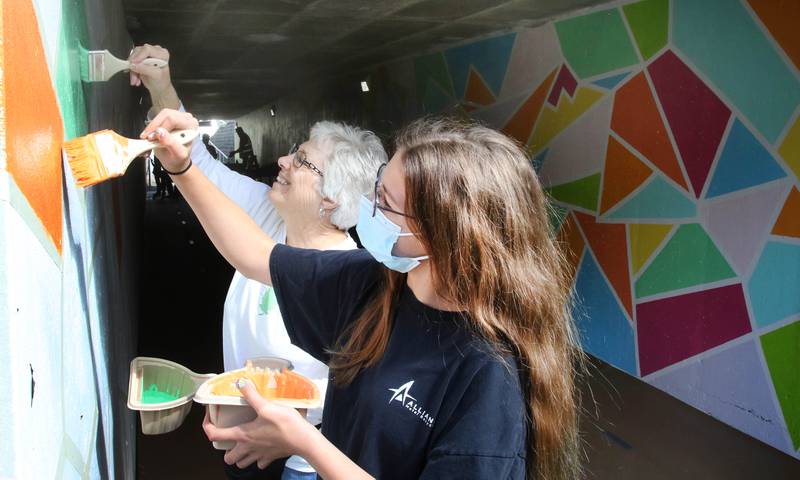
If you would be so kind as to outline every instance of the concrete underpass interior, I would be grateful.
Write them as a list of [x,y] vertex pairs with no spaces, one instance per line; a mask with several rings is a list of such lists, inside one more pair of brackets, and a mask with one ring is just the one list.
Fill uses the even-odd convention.
[[125,73],[100,83],[86,81],[87,50],[105,50],[124,58],[136,42],[169,47],[172,79],[187,109],[203,120],[226,120],[224,149],[233,149],[232,121],[249,133],[258,161],[246,174],[265,180],[275,173],[275,161],[319,119],[341,120],[372,130],[388,143],[399,126],[423,114],[446,114],[478,120],[516,139],[525,149],[550,200],[550,227],[569,259],[577,306],[573,313],[583,349],[598,360],[585,384],[584,436],[588,479],[675,479],[800,478],[800,62],[800,1],[788,0],[11,0],[0,3],[0,386],[0,478],[31,479],[54,478],[221,478],[221,460],[202,434],[199,406],[175,433],[141,436],[137,413],[126,406],[131,359],[141,354],[177,361],[197,372],[220,372],[222,307],[231,274],[181,198],[151,199],[144,161],[135,161],[123,176],[86,188],[78,187],[63,149],[64,143],[103,129],[136,138],[150,104],[146,90],[131,87]]
[[[492,84],[488,65],[480,76],[495,96],[483,103],[470,73],[465,85],[442,86],[435,60],[425,60],[443,50],[530,30],[532,40],[555,19],[578,17],[632,2],[485,0],[274,0],[123,0],[127,27],[135,43],[157,44],[170,49],[173,82],[188,111],[203,119],[236,120],[252,137],[260,169],[253,175],[267,175],[277,158],[318,119],[335,119],[365,126],[388,140],[396,128],[419,115],[434,111],[471,112],[503,96]],[[800,460],[696,408],[656,387],[621,368],[596,357],[583,387],[586,411],[583,418],[588,479],[800,479]],[[137,355],[166,358],[201,373],[222,371],[221,334],[222,306],[233,270],[214,249],[190,209],[180,197],[152,200],[152,187],[147,192],[143,232]],[[183,478],[208,479],[223,478],[221,454],[213,449],[201,429],[203,409],[196,405],[181,428],[166,435],[136,437],[136,471],[140,480]],[[417,99],[397,94],[396,84],[416,86]],[[441,98],[430,92],[439,88],[456,92]],[[363,79],[370,83],[370,93],[359,90]],[[412,62],[417,69],[412,73],[402,67]],[[135,94],[148,103],[143,89]],[[634,60],[647,63],[645,55]]]

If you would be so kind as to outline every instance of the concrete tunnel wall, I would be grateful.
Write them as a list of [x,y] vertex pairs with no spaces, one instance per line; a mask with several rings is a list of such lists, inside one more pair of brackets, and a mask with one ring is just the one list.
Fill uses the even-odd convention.
[[[728,424],[800,459],[800,295],[800,69],[800,3],[763,0],[645,0],[581,11],[534,28],[475,40],[455,47],[394,62],[327,83],[313,86],[255,110],[236,120],[250,135],[261,162],[274,161],[318,119],[338,119],[361,125],[389,138],[393,129],[422,113],[447,113],[472,117],[506,132],[525,145],[553,202],[553,229],[571,250],[578,301],[576,317],[585,350]],[[370,82],[370,93],[359,91],[362,79]],[[275,118],[268,113],[272,104],[278,109]]]
[[126,407],[128,363],[135,353],[141,225],[143,216],[144,164],[134,164],[125,177],[84,190],[76,187],[61,152],[62,142],[106,127],[128,136],[139,134],[143,113],[138,110],[138,100],[122,75],[107,83],[84,84],[80,78],[81,49],[106,49],[125,57],[131,46],[120,2],[99,0],[8,0],[2,3],[2,49],[0,142],[0,362],[0,478],[134,478],[136,418]]

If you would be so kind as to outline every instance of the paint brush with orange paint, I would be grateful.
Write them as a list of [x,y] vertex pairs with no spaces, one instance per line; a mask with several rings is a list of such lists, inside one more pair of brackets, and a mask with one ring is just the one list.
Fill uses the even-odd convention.
[[[111,130],[102,130],[64,143],[63,148],[77,185],[83,187],[94,185],[111,178],[122,176],[134,159],[143,153],[161,146],[158,142],[145,140],[131,139],[122,136]],[[191,142],[198,134],[198,130],[178,130],[170,133],[174,140],[183,144]]]

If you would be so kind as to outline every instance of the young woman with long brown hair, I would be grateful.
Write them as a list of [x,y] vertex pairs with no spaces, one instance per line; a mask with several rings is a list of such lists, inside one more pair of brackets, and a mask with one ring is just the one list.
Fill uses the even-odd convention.
[[[295,411],[266,402],[245,382],[241,390],[260,416],[249,424],[226,429],[203,423],[211,440],[236,440],[237,446],[226,454],[226,461],[242,466],[255,463],[262,467],[275,458],[299,453],[325,478],[507,478],[576,479],[579,474],[578,404],[575,373],[581,357],[569,312],[570,289],[563,257],[549,233],[546,198],[525,153],[511,140],[490,128],[453,121],[422,119],[403,130],[396,139],[397,154],[378,172],[374,196],[362,198],[357,230],[367,251],[327,252],[294,249],[274,242],[193,168],[173,178],[220,252],[242,273],[273,286],[292,341],[330,366],[332,381],[327,394],[322,432],[308,426]],[[168,151],[161,155],[167,170],[179,172],[187,168],[188,150],[172,141],[163,129],[193,127],[193,117],[165,110],[148,127],[142,136],[154,133]]]

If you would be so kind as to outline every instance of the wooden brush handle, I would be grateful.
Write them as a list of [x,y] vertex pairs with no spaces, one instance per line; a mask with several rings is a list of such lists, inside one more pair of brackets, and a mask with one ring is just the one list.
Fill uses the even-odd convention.
[[[157,142],[145,140],[129,140],[126,150],[127,150],[127,158],[132,160],[146,151],[161,148],[161,144]],[[195,139],[199,134],[198,130],[190,129],[184,130],[177,130],[170,133],[170,136],[176,141],[184,145],[189,143]]]
[[148,58],[141,62],[142,63],[149,66],[153,67],[162,68],[168,65],[168,62],[162,59],[156,58]]

